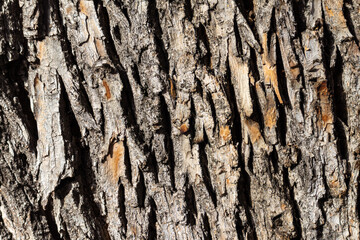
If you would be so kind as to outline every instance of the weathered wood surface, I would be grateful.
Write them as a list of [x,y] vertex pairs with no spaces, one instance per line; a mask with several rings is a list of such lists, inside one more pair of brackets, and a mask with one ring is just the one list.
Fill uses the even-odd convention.
[[144,0],[2,0],[0,7],[0,239],[360,239],[359,197],[360,143],[360,53],[359,48],[360,26],[360,2],[356,0]]

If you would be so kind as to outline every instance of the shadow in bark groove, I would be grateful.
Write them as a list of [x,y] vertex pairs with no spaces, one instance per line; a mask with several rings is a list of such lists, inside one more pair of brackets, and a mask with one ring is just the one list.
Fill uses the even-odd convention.
[[123,237],[126,238],[127,228],[127,221],[128,223],[126,216],[125,196],[125,190],[123,184],[120,183],[119,188],[118,198],[119,212],[119,217],[122,225],[124,229],[125,235],[124,233]]
[[346,161],[346,170],[345,181],[347,188],[347,193],[349,189],[349,184],[351,172],[349,161],[349,155],[348,150],[347,137],[345,132],[344,125],[348,125],[348,114],[347,110],[348,108],[346,100],[346,93],[343,87],[342,75],[343,73],[343,63],[341,55],[338,49],[336,51],[336,62],[334,68],[330,70],[331,74],[330,81],[330,86],[333,98],[334,125],[334,134],[336,138],[337,149],[341,159]]
[[241,240],[245,240],[244,234],[243,234],[245,231],[245,227],[244,227],[239,215],[240,214],[240,210],[236,210],[238,211],[235,214],[235,223],[237,234],[238,239]]
[[185,198],[187,213],[187,224],[191,225],[192,226],[196,225],[197,210],[196,203],[195,193],[191,184],[189,184],[188,180],[188,176],[186,176],[185,184],[186,188],[185,194]]
[[[5,81],[11,81],[12,83],[4,84],[9,87],[11,92],[13,96],[11,97],[17,97],[19,101],[21,108],[17,109],[19,112],[19,116],[25,124],[29,132],[30,141],[29,148],[36,153],[37,152],[36,145],[37,147],[38,134],[37,125],[34,114],[31,109],[30,103],[30,99],[29,94],[24,85],[24,83],[28,77],[28,72],[29,64],[22,55],[18,60],[10,62],[4,66],[5,68],[6,76],[9,78]],[[1,85],[0,90],[5,91]]]
[[342,8],[344,16],[346,20],[346,24],[350,32],[353,36],[356,43],[359,48],[359,41],[358,37],[360,37],[360,36],[357,36],[354,28],[354,24],[352,19],[351,18],[350,12],[347,6],[348,5],[353,5],[352,0],[344,0],[343,3],[343,8]]
[[217,198],[216,193],[212,185],[212,183],[208,166],[208,160],[207,155],[205,149],[207,142],[208,144],[208,140],[205,130],[204,133],[204,141],[200,143],[199,144],[199,152],[200,164],[204,183],[212,201],[216,209],[217,205]]
[[202,218],[203,222],[203,229],[204,229],[203,233],[204,239],[211,240],[212,240],[211,230],[208,217],[206,213],[205,212]]
[[212,98],[211,93],[207,92],[206,93],[206,99],[208,102],[210,106],[212,117],[214,122],[213,133],[214,133],[216,129],[216,125],[217,121],[216,112],[215,105]]
[[148,238],[149,240],[153,240],[157,239],[157,231],[156,227],[157,217],[156,215],[157,207],[154,200],[150,196],[149,200],[150,210],[148,218],[149,223],[148,224]]
[[80,96],[79,100],[88,113],[89,112],[94,120],[94,114],[92,106],[90,100],[82,83],[82,82],[86,82],[82,71],[80,70],[75,57],[72,53],[72,49],[71,44],[68,38],[67,31],[61,17],[61,14],[59,4],[59,0],[53,0],[53,10],[54,12],[53,17],[57,27],[60,31],[60,37],[59,37],[63,54],[64,54],[65,62],[69,70],[75,68],[75,70],[70,72],[75,75],[73,79],[79,79],[79,88],[78,92]]
[[[241,56],[243,55],[243,51],[242,46],[241,39],[238,27],[238,22],[237,24],[236,16],[234,16],[234,33],[236,41],[236,44],[237,54]],[[228,59],[227,60],[228,62]]]
[[301,217],[299,207],[295,199],[294,192],[294,188],[290,185],[288,169],[284,167],[283,168],[283,179],[285,194],[292,208],[293,223],[295,228],[296,236],[296,237],[292,239],[297,240],[303,239],[302,235],[301,220],[300,222]]
[[144,208],[145,207],[146,189],[144,178],[143,172],[139,169],[138,168],[139,174],[139,181],[136,186],[136,190],[138,205],[140,208]]
[[191,22],[193,18],[193,10],[191,4],[191,0],[185,0],[184,3],[184,9],[186,18]]
[[295,20],[296,34],[295,38],[298,38],[301,42],[301,33],[306,30],[306,20],[305,16],[304,11],[306,4],[304,1],[305,0],[300,0],[296,1],[290,1],[290,4],[292,4],[293,12]]
[[[43,215],[44,214],[48,224],[51,235],[55,240],[60,240],[61,238],[60,234],[58,231],[58,229],[55,220],[53,216],[53,201],[52,197],[49,197],[48,203],[43,211]],[[70,238],[71,237],[67,238],[70,239]]]
[[[107,232],[108,226],[106,222],[102,217],[100,210],[96,202],[95,202],[93,194],[91,190],[92,187],[96,188],[95,174],[92,169],[92,161],[90,153],[89,146],[84,145],[81,140],[82,138],[79,125],[72,110],[71,109],[71,105],[63,83],[60,77],[59,79],[61,88],[61,98],[60,102],[63,108],[68,109],[67,114],[62,117],[62,121],[68,123],[68,129],[62,130],[71,133],[72,138],[69,147],[73,152],[76,148],[78,151],[72,153],[75,155],[74,170],[74,176],[79,177],[78,181],[80,186],[79,187],[80,194],[84,197],[84,203],[81,207],[83,212],[89,215],[89,219],[95,219],[95,223],[96,229],[94,229],[96,236],[95,237],[99,239],[110,239],[109,233]],[[68,180],[64,179],[66,185],[66,181],[72,181],[72,178],[68,178]],[[67,193],[59,198],[63,200]],[[60,185],[57,187],[61,187],[61,183]]]
[[164,42],[162,38],[163,31],[162,30],[160,22],[159,14],[156,3],[156,0],[148,0],[148,23],[150,26],[154,31],[154,37],[156,49],[158,60],[159,60],[161,69],[168,75],[169,73],[169,65],[168,54],[165,48]]
[[278,37],[276,37],[276,66],[278,82],[278,86],[283,102],[283,104],[288,106],[290,109],[292,108],[290,100],[289,101],[289,96],[287,88],[287,81],[284,68],[283,61],[281,53],[280,48]]
[[124,159],[125,169],[125,175],[129,182],[132,187],[132,178],[131,161],[129,151],[128,145],[127,144],[127,140],[125,136],[123,143],[124,145]]
[[[200,53],[200,59],[199,57],[200,63],[201,65],[205,65],[206,66],[208,71],[212,73],[213,73],[213,68],[211,65],[211,55],[212,57],[209,40],[207,35],[206,30],[203,24],[201,23],[200,22],[199,27],[195,28],[197,42],[196,47],[197,45],[197,52]],[[204,45],[206,50],[206,54],[202,53],[201,50],[200,45],[200,41],[202,41]]]
[[40,40],[44,39],[47,35],[48,36],[50,29],[50,21],[51,15],[50,17],[51,11],[51,5],[53,5],[53,1],[49,0],[40,0],[38,1],[39,15],[39,23],[41,23],[39,28],[38,29],[38,35]]
[[255,21],[254,5],[253,0],[248,0],[244,1],[240,0],[235,0],[235,2],[240,12],[244,17],[247,23],[251,29],[253,34],[258,43],[259,42],[258,31],[256,28]]
[[117,7],[119,7],[119,8],[124,15],[128,22],[131,28],[131,23],[128,12],[127,8],[126,8],[121,0],[115,0],[114,2]]
[[165,142],[165,146],[168,159],[168,163],[170,168],[170,175],[171,185],[173,190],[176,191],[175,176],[175,165],[174,148],[172,138],[172,129],[171,131],[172,126],[170,113],[169,113],[166,102],[163,96],[164,95],[160,95],[160,100],[162,116],[163,116],[162,123],[163,127],[161,128],[164,130]]

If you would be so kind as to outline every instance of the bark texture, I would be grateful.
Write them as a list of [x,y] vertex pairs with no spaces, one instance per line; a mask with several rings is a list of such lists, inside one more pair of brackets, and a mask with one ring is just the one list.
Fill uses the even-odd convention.
[[360,53],[359,48],[360,26],[360,4],[357,0],[48,0],[2,0],[0,7],[0,239],[360,239],[359,197],[360,143]]

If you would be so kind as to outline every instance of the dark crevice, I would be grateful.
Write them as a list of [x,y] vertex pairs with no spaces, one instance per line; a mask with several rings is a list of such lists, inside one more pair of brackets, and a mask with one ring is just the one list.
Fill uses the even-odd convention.
[[209,103],[214,124],[213,132],[215,132],[216,125],[217,121],[216,111],[215,109],[215,105],[214,103],[210,92],[206,92],[206,99]]
[[301,220],[300,222],[301,217],[299,207],[295,199],[294,193],[294,189],[290,184],[288,170],[287,168],[283,167],[283,179],[285,194],[286,195],[289,202],[292,207],[293,224],[294,224],[296,235],[296,236],[292,239],[297,240],[303,239],[302,235]]
[[273,175],[278,173],[279,171],[279,166],[278,161],[279,163],[278,155],[276,150],[274,146],[272,153],[271,151],[269,158],[270,156],[270,160],[273,172],[269,175],[273,176]]
[[238,24],[235,16],[234,21],[234,31],[236,42],[236,46],[238,54],[241,56],[243,55],[243,52],[241,39],[238,27]]
[[[242,141],[242,137],[241,122],[240,114],[238,109],[234,87],[231,81],[231,72],[229,64],[229,62],[227,59],[226,64],[226,69],[224,85],[225,92],[228,102],[230,105],[232,113],[231,115],[232,119],[231,118],[232,126],[231,131],[232,139],[235,144],[238,143],[240,147]],[[239,148],[238,146],[239,157],[239,161],[242,161],[241,157],[241,153]]]
[[151,240],[157,239],[157,231],[156,227],[157,217],[156,215],[157,207],[154,200],[150,196],[149,200],[150,210],[148,218],[148,239]]
[[208,162],[207,155],[205,149],[206,145],[208,142],[207,135],[206,137],[206,133],[204,130],[204,141],[200,143],[199,144],[199,152],[200,164],[204,183],[212,201],[215,207],[217,207],[217,198],[216,193],[212,185],[212,183],[208,166]]
[[148,171],[152,172],[154,177],[155,183],[159,183],[158,172],[159,172],[159,168],[157,160],[155,154],[153,150],[150,150],[145,152],[149,152],[148,156],[147,157],[147,161],[145,166],[144,171]]
[[193,10],[191,4],[191,0],[184,0],[184,9],[186,18],[191,22],[193,18]]
[[101,109],[99,110],[100,114],[99,124],[98,122],[99,126],[100,124],[100,129],[102,134],[105,135],[105,121],[106,121],[105,119],[104,108],[105,110],[104,105],[101,101]]
[[118,25],[116,25],[113,29],[113,31],[112,31],[115,38],[116,39],[118,40],[119,45],[120,45],[122,44],[121,39],[121,33]]
[[305,114],[304,110],[305,100],[306,100],[305,98],[305,94],[302,88],[301,90],[300,88],[299,92],[300,100],[299,107],[302,114],[303,118],[305,118]]
[[251,142],[250,141],[249,147],[250,151],[248,160],[247,165],[247,167],[252,174],[253,172],[253,163],[254,157],[253,146]]
[[55,219],[54,220],[53,207],[53,201],[52,197],[50,197],[44,211],[44,214],[47,221],[48,225],[52,238],[56,240],[60,240],[61,238],[60,234],[58,231],[57,225]]
[[68,177],[63,179],[57,184],[57,185],[54,191],[56,195],[57,198],[61,200],[62,203],[62,205],[65,198],[69,193],[72,188],[72,184],[74,184],[78,180],[73,177]]
[[136,186],[136,190],[138,205],[140,208],[144,208],[145,206],[146,188],[144,178],[143,172],[139,169],[138,168],[139,174],[139,180]]
[[129,150],[127,143],[127,140],[125,136],[123,143],[124,147],[124,157],[125,171],[125,175],[130,184],[131,186],[132,184],[132,174],[131,161],[130,157]]
[[186,207],[187,213],[186,211],[187,219],[187,224],[191,225],[192,226],[196,225],[196,221],[197,211],[195,194],[192,186],[188,182],[188,176],[186,176],[186,182],[185,199]]
[[346,170],[345,181],[347,188],[347,192],[349,189],[349,185],[351,173],[349,160],[348,146],[346,133],[344,128],[344,124],[347,125],[348,123],[348,113],[347,111],[348,107],[346,99],[346,94],[343,85],[342,77],[343,71],[343,63],[341,55],[338,49],[336,49],[336,59],[335,66],[330,70],[331,74],[330,78],[330,86],[331,96],[333,96],[333,101],[334,123],[334,134],[336,138],[337,150],[341,159],[346,161]]
[[[250,187],[251,185],[251,179],[249,175],[245,169],[245,165],[243,161],[241,161],[241,171],[240,176],[237,187],[239,205],[242,206],[245,211],[245,213],[247,221],[245,226],[239,223],[241,222],[238,223],[240,228],[239,230],[237,226],[237,231],[239,231],[243,228],[240,227],[247,228],[245,229],[248,235],[248,239],[255,240],[257,239],[255,223],[251,213],[252,203]],[[251,172],[252,170],[252,156],[250,156],[251,160],[249,158],[249,162],[251,162]],[[240,221],[240,219],[237,220]],[[251,152],[252,154],[252,149]]]
[[[73,112],[70,107],[70,102],[66,93],[64,85],[60,76],[59,79],[61,86],[61,104],[67,113],[62,118],[62,124],[63,132],[69,132],[70,136],[69,143],[67,149],[71,150],[69,154],[75,154],[74,167],[74,175],[80,178],[75,180],[78,181],[80,186],[79,189],[80,193],[84,198],[84,203],[81,207],[85,213],[89,215],[89,218],[95,219],[95,226],[94,233],[98,239],[110,239],[109,233],[107,231],[107,224],[100,213],[100,209],[96,203],[91,189],[96,187],[95,174],[92,169],[92,159],[91,161],[89,146],[83,144],[80,128]],[[70,177],[62,180],[54,191],[59,195],[59,199],[63,200],[68,193],[75,178]]]
[[162,95],[160,95],[161,112],[163,117],[162,122],[163,127],[161,128],[164,130],[165,142],[165,146],[167,154],[169,167],[170,167],[170,175],[171,185],[173,190],[176,191],[175,176],[175,162],[174,149],[172,137],[172,128],[171,117],[167,107],[166,101]]
[[257,42],[259,42],[258,31],[255,24],[256,18],[254,10],[254,5],[253,0],[245,0],[247,1],[239,0],[235,0],[235,2],[240,12],[244,17],[246,21],[253,33]]
[[[198,28],[197,26],[196,31],[196,39],[198,39],[197,44],[197,52],[201,53],[200,54],[200,64],[205,66],[209,69],[206,69],[211,73],[213,73],[213,70],[211,64],[211,55],[212,57],[211,50],[209,40],[206,31],[206,29],[203,24],[200,23]],[[206,53],[203,53],[200,47],[200,41],[204,44],[206,51]]]
[[282,212],[281,214],[279,214],[273,217],[272,217],[271,221],[272,219],[272,228],[277,229],[275,228],[279,228],[283,226],[282,216]]
[[78,173],[75,173],[76,176],[80,176],[80,182],[79,180],[80,188],[80,192],[84,199],[84,203],[81,207],[81,211],[82,211],[88,215],[86,218],[93,219],[96,227],[94,230],[95,236],[93,236],[97,239],[107,239],[105,240],[111,239],[108,230],[108,225],[102,215],[100,209],[98,205],[95,201],[92,189],[96,189],[95,173],[92,169],[92,163],[90,155],[90,151],[88,146],[80,147],[80,154],[81,164],[79,167]]
[[293,12],[295,20],[296,31],[296,35],[295,37],[299,39],[301,42],[301,33],[306,30],[306,20],[304,12],[304,9],[306,9],[306,5],[304,1],[305,0],[298,0],[294,1],[290,1],[291,5],[292,3]]
[[[71,155],[73,155],[77,146],[76,145],[75,140],[81,138],[80,131],[77,121],[73,112],[71,108],[71,104],[69,99],[62,79],[60,75],[57,76],[59,80],[60,88],[60,96],[59,105],[60,105],[59,109],[61,124],[62,135],[64,140],[65,146],[65,155],[67,159],[71,159]],[[76,172],[77,166],[73,166]],[[76,164],[79,162],[75,161],[74,163]]]
[[203,233],[204,239],[208,240],[212,240],[211,229],[209,222],[209,221],[208,217],[206,213],[204,213],[203,217],[202,217],[204,230]]
[[257,80],[258,82],[260,78],[260,74],[258,69],[257,60],[257,55],[254,48],[250,48],[250,52],[249,69],[250,69],[249,74],[251,74],[257,83]]
[[337,139],[337,146],[339,154],[342,159],[348,159],[348,149],[346,135],[343,123],[346,125],[348,124],[348,114],[347,109],[348,107],[346,99],[346,95],[345,91],[343,87],[342,77],[343,69],[343,63],[340,52],[337,49],[337,54],[335,66],[331,70],[330,87],[333,94],[333,109],[335,117],[334,129],[335,136]]
[[119,187],[118,198],[119,212],[119,216],[122,226],[123,230],[124,228],[124,233],[125,233],[122,237],[126,238],[127,228],[127,221],[128,223],[126,216],[125,195],[125,190],[123,184],[120,184]]
[[193,98],[191,96],[190,101],[190,111],[191,113],[189,119],[189,131],[188,129],[187,133],[190,133],[191,138],[191,144],[192,144],[195,137],[195,133],[196,129],[195,128],[195,124],[196,112]]
[[142,85],[139,71],[137,64],[133,64],[132,69],[131,67],[132,71],[132,75],[136,83],[140,88],[141,89],[141,93],[146,97],[148,96],[148,92],[146,91],[147,87]]
[[[335,40],[333,35],[330,29],[330,25],[325,22],[323,25],[323,38],[322,52],[322,56],[324,63],[325,70],[327,75],[327,77],[329,77],[330,71],[331,57],[333,53],[336,49],[335,48]],[[325,14],[323,9],[322,14],[322,18],[325,19]]]
[[276,98],[276,103],[279,115],[277,123],[277,129],[278,135],[280,142],[281,145],[284,146],[286,145],[287,124],[287,117],[286,113],[285,106],[280,104],[279,103]]
[[50,29],[51,12],[51,8],[50,4],[53,2],[50,0],[40,0],[38,1],[39,13],[38,21],[42,24],[39,24],[38,32],[38,36],[39,40],[41,40],[48,36]]
[[350,32],[354,37],[354,39],[358,47],[360,47],[359,42],[358,36],[357,36],[355,31],[354,24],[351,18],[350,12],[346,5],[348,5],[346,4],[352,5],[352,0],[344,0],[343,5],[342,11],[343,11],[344,16],[346,20],[346,24]]
[[95,8],[96,8],[100,26],[102,30],[105,37],[105,41],[104,39],[106,51],[110,59],[115,65],[120,70],[124,71],[119,59],[114,42],[112,38],[110,25],[110,21],[107,9],[103,6],[103,2],[100,0],[95,0],[94,2]]
[[131,28],[131,23],[127,8],[126,8],[121,0],[115,0],[114,2],[117,7],[119,7],[120,10],[123,14],[127,20]]
[[68,69],[76,69],[70,73],[74,75],[74,80],[79,79],[79,88],[77,92],[79,93],[79,99],[83,106],[90,114],[94,119],[94,113],[92,107],[91,102],[83,85],[82,82],[86,82],[83,73],[79,68],[75,57],[72,52],[72,48],[67,33],[67,31],[61,17],[61,12],[59,8],[59,0],[51,0],[54,2],[53,7],[53,13],[54,11],[53,17],[57,27],[59,30],[61,35],[60,40],[62,51],[64,55],[66,65],[67,65]]
[[36,148],[37,144],[38,136],[37,124],[35,119],[34,114],[31,109],[30,103],[30,99],[29,94],[24,85],[24,83],[28,77],[28,62],[22,57],[18,60],[10,62],[6,65],[7,73],[8,81],[12,82],[12,84],[5,84],[11,88],[13,87],[12,91],[19,101],[22,110],[18,109],[19,115],[22,119],[26,126],[29,132],[30,141],[29,142],[29,147],[32,151],[37,152]]
[[333,69],[331,69],[331,74],[332,78],[330,78],[332,81],[330,85],[332,87],[333,93],[334,112],[337,117],[344,123],[348,126],[348,117],[346,95],[343,85],[342,77],[343,71],[343,63],[341,55],[338,49],[337,48],[336,55],[336,60],[335,65]]
[[246,234],[245,231],[245,227],[244,227],[242,222],[240,216],[239,217],[240,213],[238,209],[237,212],[235,214],[235,223],[237,234],[238,239],[241,240],[245,240],[245,239],[244,235]]
[[[262,134],[264,130],[264,119],[263,114],[261,109],[261,105],[259,101],[259,99],[257,95],[256,88],[254,85],[250,85],[250,95],[252,100],[253,106],[253,112],[250,118],[259,124],[260,130]],[[265,91],[263,82],[259,84],[261,84],[260,87],[262,87],[264,91]]]
[[161,27],[158,9],[156,4],[156,0],[149,0],[148,3],[148,22],[149,26],[153,29],[154,33],[154,37],[156,50],[160,64],[161,69],[167,74],[169,74],[169,65],[168,54],[165,48],[165,46],[162,37],[163,32]]

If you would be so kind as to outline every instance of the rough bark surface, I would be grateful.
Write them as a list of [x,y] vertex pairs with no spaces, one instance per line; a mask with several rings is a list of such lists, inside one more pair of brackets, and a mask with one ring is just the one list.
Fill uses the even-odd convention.
[[357,0],[95,0],[2,0],[0,7],[0,239],[360,239],[359,197],[360,143],[360,52],[359,48],[360,26],[360,4]]

